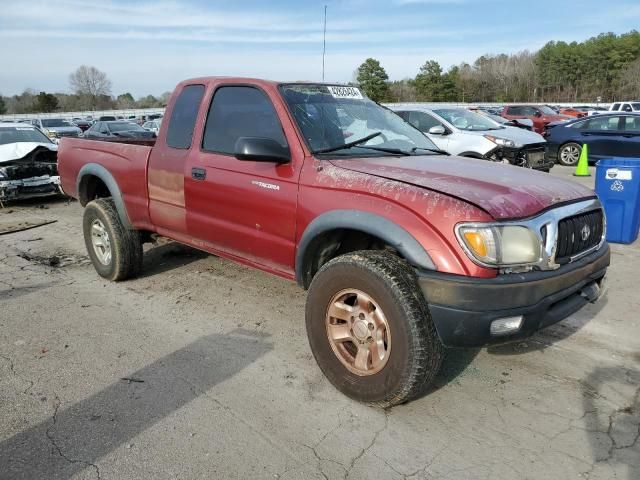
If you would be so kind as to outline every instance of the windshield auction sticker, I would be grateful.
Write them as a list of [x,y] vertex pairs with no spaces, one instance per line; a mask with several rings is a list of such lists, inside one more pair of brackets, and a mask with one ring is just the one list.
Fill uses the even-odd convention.
[[330,94],[335,98],[363,99],[362,95],[358,88],[345,86],[327,86]]

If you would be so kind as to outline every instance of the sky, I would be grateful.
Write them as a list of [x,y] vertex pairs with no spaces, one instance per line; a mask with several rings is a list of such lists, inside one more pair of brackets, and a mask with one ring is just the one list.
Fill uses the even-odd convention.
[[0,94],[15,95],[29,87],[39,91],[70,92],[68,77],[79,65],[92,65],[105,72],[113,83],[112,94],[131,92],[135,97],[169,91],[184,78],[211,75],[247,76],[281,80],[322,80],[323,25],[324,5],[327,9],[325,80],[333,82],[350,82],[359,64],[369,57],[378,58],[392,80],[414,77],[425,60],[436,59],[445,69],[462,61],[472,62],[480,55],[537,50],[550,40],[581,41],[603,32],[623,33],[640,27],[640,0],[327,0],[323,1],[277,0],[208,1],[204,0],[97,0],[0,0]]

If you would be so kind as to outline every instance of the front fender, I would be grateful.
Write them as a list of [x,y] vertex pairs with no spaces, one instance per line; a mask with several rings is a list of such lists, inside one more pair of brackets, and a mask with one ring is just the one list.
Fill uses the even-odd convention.
[[296,280],[300,285],[307,286],[313,252],[311,247],[314,240],[324,233],[334,230],[347,229],[360,231],[379,238],[397,250],[412,266],[426,270],[436,270],[435,264],[423,246],[406,230],[387,218],[372,213],[356,210],[340,209],[324,213],[314,219],[306,228],[298,244],[295,265]]

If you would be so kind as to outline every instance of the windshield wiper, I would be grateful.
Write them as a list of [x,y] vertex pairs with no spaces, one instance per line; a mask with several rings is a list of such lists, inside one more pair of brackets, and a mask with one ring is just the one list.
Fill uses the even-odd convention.
[[323,153],[327,153],[344,149],[348,149],[358,145],[358,144],[367,142],[367,141],[376,137],[382,134],[382,132],[378,131],[360,139],[346,143],[342,145],[320,149],[310,152],[316,154]]
[[388,153],[395,154],[399,155],[410,156],[412,152],[404,150],[398,148],[388,147],[366,146],[359,146],[359,148],[367,149]]
[[449,153],[443,150],[437,149],[428,148],[420,147],[413,147],[411,150],[411,152],[415,152],[417,150],[422,150],[432,152],[436,154],[449,155],[451,155]]

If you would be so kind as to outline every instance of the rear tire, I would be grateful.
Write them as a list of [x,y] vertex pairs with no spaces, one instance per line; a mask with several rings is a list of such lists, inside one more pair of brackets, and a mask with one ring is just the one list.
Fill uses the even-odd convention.
[[417,283],[413,269],[404,261],[391,253],[383,251],[360,251],[340,256],[326,263],[315,276],[310,286],[306,304],[306,328],[311,349],[320,368],[331,383],[344,394],[356,400],[384,408],[403,403],[417,397],[431,384],[441,365],[444,348],[438,338],[424,296]]
[[102,198],[89,202],[86,206],[83,217],[83,230],[86,248],[94,267],[99,275],[111,281],[120,281],[137,276],[142,268],[143,255],[142,244],[139,232],[125,227],[121,221],[112,198]]
[[581,151],[582,147],[577,143],[573,142],[569,142],[561,146],[558,152],[558,161],[561,165],[566,166],[572,167],[577,165]]

